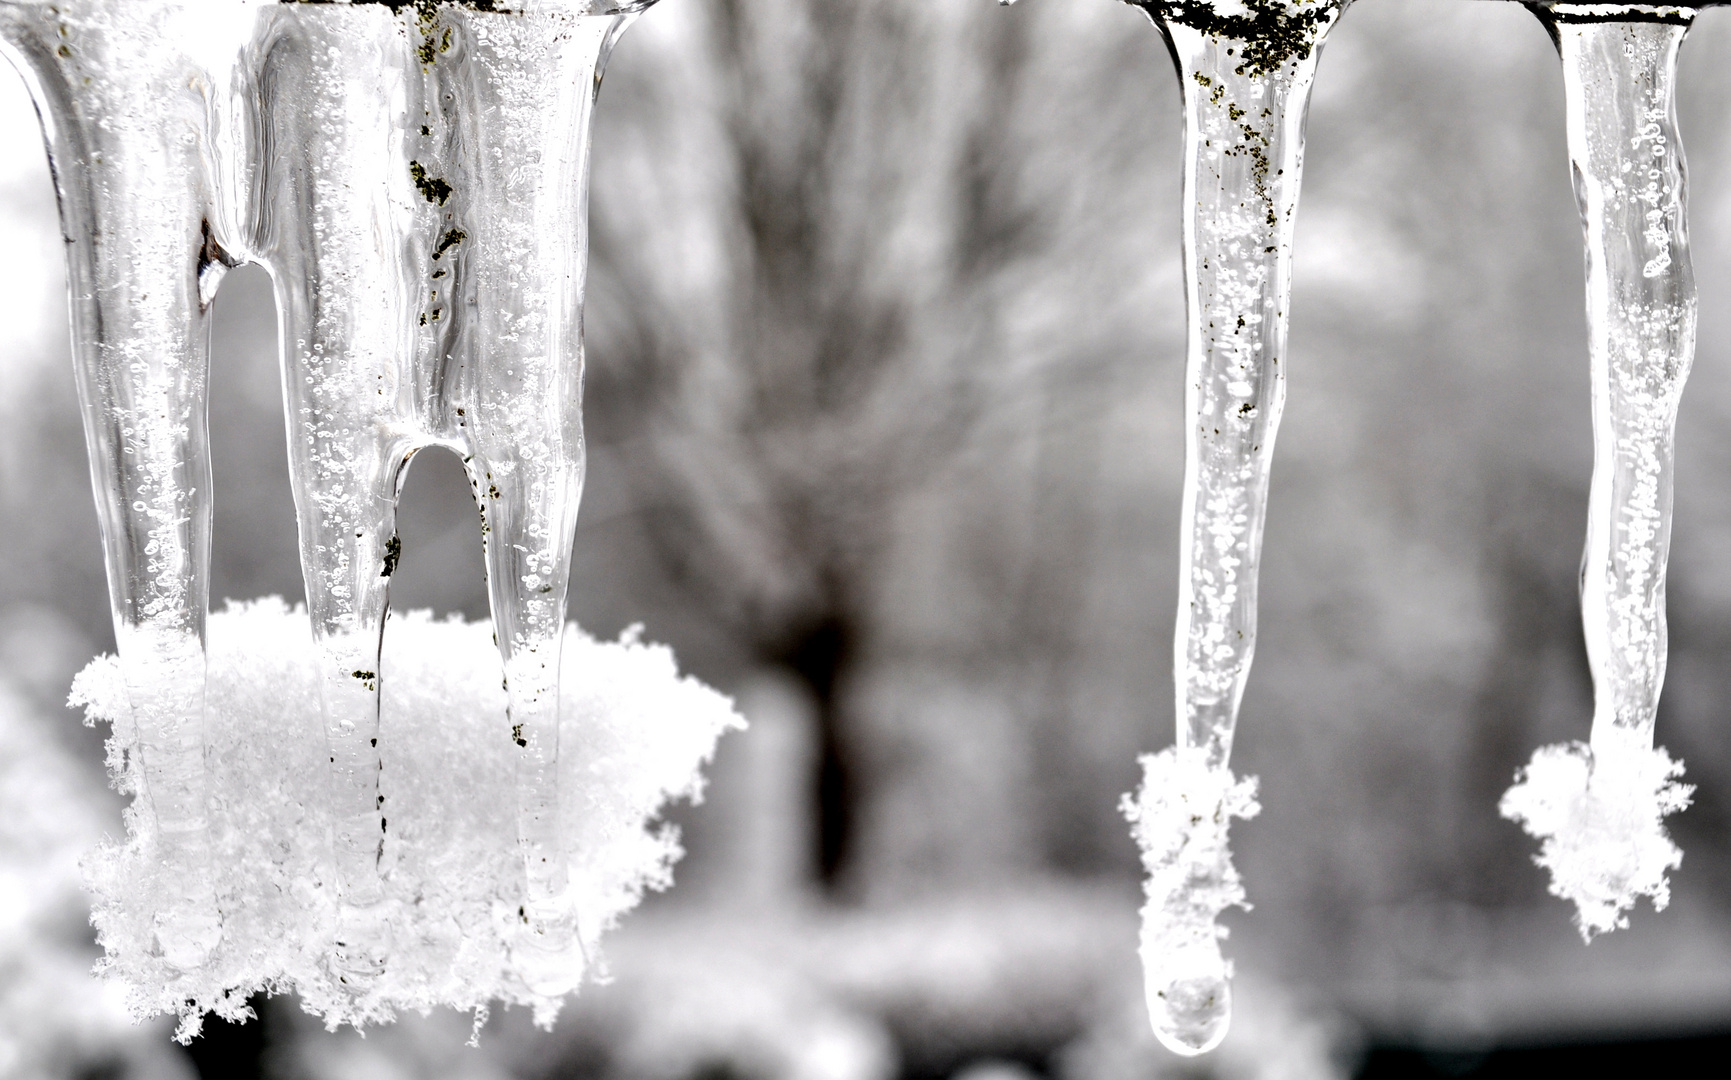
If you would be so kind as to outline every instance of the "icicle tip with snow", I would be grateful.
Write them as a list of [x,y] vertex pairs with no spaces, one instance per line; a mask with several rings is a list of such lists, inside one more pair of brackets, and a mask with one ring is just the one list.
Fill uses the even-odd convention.
[[1584,938],[1627,925],[1627,913],[1642,894],[1661,910],[1669,900],[1666,872],[1680,865],[1681,853],[1665,833],[1662,818],[1687,806],[1691,789],[1675,781],[1683,769],[1652,743],[1668,648],[1665,607],[1679,404],[1695,350],[1698,303],[1688,244],[1686,182],[1675,95],[1678,55],[1695,9],[1677,8],[1659,18],[1654,8],[1559,4],[1534,7],[1550,31],[1562,62],[1571,171],[1587,243],[1586,284],[1595,454],[1581,582],[1583,628],[1596,701],[1590,742],[1540,748],[1501,803],[1501,811],[1544,842],[1537,861],[1551,873],[1551,892],[1573,902]]
[[1670,897],[1667,873],[1681,866],[1682,853],[1663,829],[1663,817],[1688,807],[1694,788],[1677,782],[1684,768],[1662,749],[1633,743],[1608,749],[1576,742],[1539,748],[1500,802],[1500,812],[1542,842],[1534,861],[1551,874],[1550,893],[1576,905],[1576,922],[1584,940],[1628,925],[1628,914],[1640,896],[1649,896],[1656,911],[1665,909]]
[[1173,747],[1141,759],[1145,779],[1136,795],[1125,795],[1121,807],[1132,828],[1147,874],[1140,947],[1150,1019],[1159,1041],[1175,1053],[1191,1057],[1214,1049],[1227,1034],[1231,1013],[1230,981],[1233,965],[1220,953],[1219,942],[1228,932],[1216,922],[1228,907],[1250,908],[1227,843],[1231,819],[1254,817],[1259,811],[1256,777],[1238,779],[1225,767],[1210,768],[1200,755]]

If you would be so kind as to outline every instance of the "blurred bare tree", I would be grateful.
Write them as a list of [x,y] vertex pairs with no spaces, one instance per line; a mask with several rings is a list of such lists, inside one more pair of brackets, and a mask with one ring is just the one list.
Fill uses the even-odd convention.
[[[1039,453],[1090,420],[1125,379],[1123,353],[1148,352],[1146,330],[1124,324],[1061,335],[1112,304],[1111,255],[1088,251],[1084,238],[1113,227],[1114,210],[1160,198],[1173,170],[1153,168],[1145,189],[1089,205],[1088,179],[1051,167],[1067,158],[1147,157],[1171,95],[1125,96],[1117,119],[1066,114],[1050,79],[1065,67],[1072,82],[1135,69],[1147,82],[1161,78],[1155,41],[1131,11],[1093,11],[1092,63],[1051,55],[1045,26],[956,4],[732,2],[704,6],[677,37],[645,34],[658,63],[615,69],[598,144],[590,414],[598,442],[618,453],[643,544],[663,581],[744,659],[795,671],[817,703],[823,742],[821,861],[827,877],[841,873],[874,748],[869,735],[848,731],[848,695],[890,655],[947,647],[957,662],[1033,662],[1042,645],[1063,649],[1085,571],[1060,534],[1090,527],[1073,517],[1048,538],[1017,535],[1046,521],[1000,521],[1008,535],[970,537],[985,550],[961,572],[992,575],[985,611],[957,626],[958,582],[943,584],[942,642],[923,641],[913,613],[882,594],[900,558],[912,502],[957,496],[959,468],[990,484],[1027,486],[1012,462],[979,462],[982,452]],[[1029,641],[1028,624],[1044,622],[1048,641]],[[1056,476],[1047,461],[1048,489],[1075,481]],[[1148,271],[1120,263],[1128,281]]]

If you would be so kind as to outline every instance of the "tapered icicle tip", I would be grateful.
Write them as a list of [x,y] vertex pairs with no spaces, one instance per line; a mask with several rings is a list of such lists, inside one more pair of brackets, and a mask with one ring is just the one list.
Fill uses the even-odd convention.
[[1684,765],[1632,735],[1596,741],[1594,747],[1578,742],[1541,747],[1500,802],[1500,812],[1543,843],[1534,861],[1551,874],[1550,893],[1576,905],[1576,923],[1584,940],[1628,925],[1628,913],[1641,895],[1649,897],[1656,912],[1669,904],[1668,872],[1679,867],[1683,855],[1664,830],[1663,817],[1688,807],[1694,788],[1677,782]]
[[1259,812],[1256,777],[1239,780],[1225,767],[1212,768],[1195,753],[1170,749],[1141,758],[1145,777],[1138,793],[1124,797],[1122,808],[1139,846],[1147,875],[1140,947],[1151,1026],[1162,1044],[1175,1053],[1191,1057],[1214,1049],[1226,1035],[1230,1023],[1232,966],[1218,948],[1227,931],[1216,920],[1228,907],[1250,908],[1228,847],[1228,830],[1232,818],[1251,818]]

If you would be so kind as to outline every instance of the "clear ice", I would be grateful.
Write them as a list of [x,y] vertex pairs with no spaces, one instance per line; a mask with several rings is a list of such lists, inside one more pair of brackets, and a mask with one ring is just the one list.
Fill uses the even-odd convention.
[[79,385],[140,770],[136,782],[166,874],[155,904],[156,949],[172,967],[205,965],[223,940],[222,914],[213,892],[204,700],[211,486],[205,415],[209,305],[227,267],[257,261],[274,278],[294,492],[328,754],[334,880],[343,900],[331,961],[345,984],[362,994],[391,950],[379,861],[388,836],[380,786],[381,637],[396,558],[395,501],[411,457],[429,445],[461,453],[482,514],[493,621],[510,703],[496,736],[515,747],[517,836],[523,891],[515,960],[541,995],[572,990],[584,969],[560,835],[559,666],[571,547],[585,464],[580,410],[589,122],[608,52],[647,0],[420,0],[415,3],[212,0],[0,0],[0,46],[28,83],[42,119],[67,235]]
[[1536,861],[1551,873],[1551,893],[1574,902],[1584,938],[1627,925],[1627,913],[1643,894],[1660,910],[1669,900],[1666,872],[1680,865],[1681,853],[1663,830],[1662,817],[1686,807],[1692,788],[1676,783],[1683,767],[1653,744],[1656,712],[1666,666],[1665,573],[1670,541],[1675,429],[1680,397],[1694,354],[1697,304],[1687,240],[1685,168],[1674,99],[1678,51],[1695,13],[1692,8],[1560,4],[1536,5],[1561,54],[1565,80],[1568,144],[1584,230],[1595,455],[1581,588],[1586,645],[1596,693],[1590,742],[1541,748],[1501,802],[1501,811],[1543,842]]
[[1162,1044],[1183,1055],[1201,1054],[1219,1044],[1230,1023],[1230,963],[1221,955],[1218,917],[1228,906],[1248,906],[1226,842],[1230,819],[1255,814],[1254,779],[1238,781],[1228,767],[1234,729],[1255,646],[1257,576],[1274,440],[1283,404],[1294,219],[1302,169],[1304,120],[1324,37],[1346,5],[1341,0],[1139,0],[1164,35],[1177,65],[1185,116],[1183,202],[1188,324],[1187,449],[1181,528],[1181,573],[1175,645],[1177,743],[1172,749],[1144,759],[1144,787],[1125,803],[1148,870],[1141,951],[1151,1023]]
[[75,368],[103,538],[115,629],[123,660],[141,761],[140,798],[153,812],[161,858],[180,868],[155,915],[159,946],[169,962],[185,968],[201,963],[222,935],[212,893],[203,751],[204,638],[208,591],[211,477],[204,402],[209,353],[208,308],[237,225],[230,181],[210,148],[235,134],[231,94],[238,57],[239,5],[68,2],[55,4],[0,2],[0,48],[28,83],[43,123],[67,241]]
[[253,48],[263,154],[254,250],[275,279],[301,552],[314,635],[321,645],[320,687],[332,758],[337,875],[353,920],[339,939],[339,961],[353,980],[375,975],[387,928],[377,917],[379,855],[386,825],[379,806],[378,710],[380,638],[397,548],[395,502],[409,459],[423,446],[442,444],[461,453],[481,511],[492,612],[511,703],[507,734],[518,748],[519,837],[527,877],[521,956],[551,995],[571,989],[582,970],[557,837],[558,665],[573,536],[583,477],[581,304],[585,269],[589,122],[600,71],[631,15],[501,14],[451,5],[395,14],[383,8],[293,4],[266,11]]

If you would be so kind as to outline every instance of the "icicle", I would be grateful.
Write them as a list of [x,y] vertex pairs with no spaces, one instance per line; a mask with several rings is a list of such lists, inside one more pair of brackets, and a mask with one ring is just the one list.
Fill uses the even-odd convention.
[[196,0],[147,4],[118,0],[69,0],[54,4],[0,2],[0,46],[28,84],[40,115],[57,188],[67,249],[77,381],[104,544],[114,621],[137,738],[143,815],[163,868],[155,901],[155,934],[160,954],[179,968],[200,964],[222,936],[209,863],[204,747],[204,650],[212,484],[207,445],[205,392],[208,364],[208,304],[231,257],[232,176],[218,164],[210,148],[229,136],[228,102],[250,3],[238,0],[218,12]]
[[1182,516],[1180,593],[1175,645],[1178,745],[1144,761],[1146,777],[1139,796],[1125,800],[1149,873],[1141,947],[1152,1026],[1164,1045],[1181,1054],[1206,1053],[1224,1037],[1230,1020],[1230,963],[1220,955],[1218,916],[1229,905],[1247,906],[1227,845],[1229,820],[1255,814],[1254,780],[1237,781],[1227,766],[1238,709],[1254,650],[1257,577],[1270,463],[1282,405],[1293,226],[1302,164],[1303,123],[1323,39],[1345,6],[1341,0],[1139,0],[1166,38],[1177,64],[1185,109],[1184,230],[1189,331],[1187,459]]
[[497,735],[515,750],[521,881],[515,966],[535,994],[555,998],[581,981],[584,963],[569,893],[559,794],[559,662],[572,540],[582,480],[581,343],[590,115],[604,62],[623,28],[654,0],[445,0],[397,4],[240,0],[0,0],[0,33],[38,101],[59,184],[69,246],[80,381],[133,719],[140,794],[160,866],[160,952],[185,970],[204,964],[222,939],[207,842],[204,712],[210,473],[205,435],[208,307],[224,270],[242,258],[263,262],[276,282],[294,487],[327,740],[335,881],[341,898],[331,966],[352,993],[366,994],[391,947],[380,864],[388,823],[380,788],[380,646],[389,578],[398,558],[394,504],[409,458],[428,444],[461,452],[482,506],[495,634],[509,689],[509,718]]
[[1596,689],[1591,742],[1541,748],[1502,801],[1501,811],[1544,842],[1537,861],[1551,873],[1551,892],[1575,903],[1583,937],[1627,925],[1627,913],[1642,894],[1661,910],[1669,900],[1667,874],[1682,858],[1663,828],[1662,817],[1687,805],[1692,788],[1675,782],[1683,768],[1653,743],[1656,712],[1666,665],[1665,570],[1669,548],[1676,412],[1694,352],[1697,304],[1687,242],[1685,169],[1673,97],[1678,51],[1695,13],[1693,8],[1558,4],[1534,5],[1559,47],[1565,76],[1568,142],[1585,235],[1595,458],[1581,590],[1586,642]]
[[296,4],[272,10],[258,48],[256,79],[267,147],[257,250],[276,280],[295,492],[309,606],[321,651],[321,687],[333,773],[338,884],[347,901],[337,959],[351,983],[364,988],[388,950],[377,864],[388,823],[379,793],[378,702],[386,672],[378,662],[388,583],[397,558],[394,503],[410,457],[426,444],[446,444],[462,454],[481,509],[495,632],[510,698],[508,736],[518,749],[518,815],[525,879],[520,957],[537,992],[555,996],[576,986],[584,967],[570,905],[558,826],[558,658],[583,465],[581,307],[586,259],[586,204],[590,113],[606,56],[633,15],[588,15],[586,5],[546,3],[505,17],[484,5],[421,5],[412,10]]

